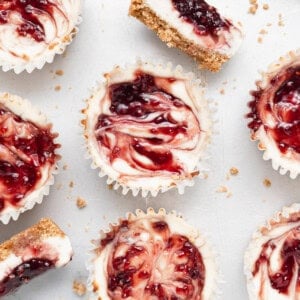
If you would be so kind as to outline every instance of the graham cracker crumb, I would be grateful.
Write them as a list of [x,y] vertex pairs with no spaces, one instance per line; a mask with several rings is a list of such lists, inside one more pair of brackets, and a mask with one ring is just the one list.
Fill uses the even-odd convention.
[[54,87],[55,92],[56,91],[60,91],[61,90],[61,86],[59,85],[58,85]]
[[67,170],[68,166],[68,165],[65,164],[63,167],[63,170]]
[[108,184],[107,186],[109,190],[112,190],[114,185],[112,184]]
[[56,70],[55,73],[56,75],[60,76],[64,75],[64,71],[60,69],[58,70]]
[[250,6],[248,12],[249,13],[254,15],[255,14],[256,14],[258,7],[258,5],[257,0],[249,0]]
[[263,8],[264,10],[268,10],[269,9],[269,5],[265,3],[264,5],[263,3]]
[[278,26],[283,27],[284,25],[282,14],[279,14],[278,17],[279,21],[278,19]]
[[232,167],[230,170],[230,174],[233,176],[235,176],[239,174],[239,170],[235,167]]
[[268,31],[264,29],[261,29],[259,33],[260,34],[262,34],[263,35],[268,33]]
[[73,283],[73,292],[79,296],[81,297],[82,296],[86,294],[86,289],[87,291],[85,284],[76,280],[74,280]]
[[69,186],[71,188],[75,187],[74,186],[74,182],[72,181],[70,181]]
[[263,182],[264,186],[268,188],[271,187],[272,184],[270,180],[266,178],[265,178]]
[[263,41],[262,37],[258,37],[257,41],[259,42],[257,43],[262,43]]
[[221,193],[227,193],[228,192],[228,188],[225,186],[220,186],[217,190],[216,192]]
[[225,90],[223,89],[221,89],[220,92],[221,95],[224,95],[225,94]]
[[78,197],[76,203],[77,207],[80,209],[82,209],[86,207],[87,205],[87,204],[86,200],[82,199],[84,198]]

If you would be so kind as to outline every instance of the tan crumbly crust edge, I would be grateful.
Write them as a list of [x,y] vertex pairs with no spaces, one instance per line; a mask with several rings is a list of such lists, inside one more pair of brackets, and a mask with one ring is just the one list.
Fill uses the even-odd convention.
[[180,34],[176,29],[172,27],[166,22],[156,15],[154,11],[149,8],[144,2],[144,0],[131,0],[131,6],[130,4],[129,14],[139,20],[156,33],[161,40],[166,43],[168,47],[174,47],[179,49],[194,58],[200,68],[204,68],[209,70],[213,72],[218,72],[221,68],[223,64],[229,60],[229,57],[223,54],[221,54],[212,50],[208,50],[204,48],[197,45]]
[[11,253],[15,253],[22,249],[23,249],[44,239],[50,237],[57,237],[55,236],[64,237],[65,233],[50,219],[44,218],[39,221],[38,223],[19,233],[15,235],[8,240],[0,244],[0,261],[5,260]]

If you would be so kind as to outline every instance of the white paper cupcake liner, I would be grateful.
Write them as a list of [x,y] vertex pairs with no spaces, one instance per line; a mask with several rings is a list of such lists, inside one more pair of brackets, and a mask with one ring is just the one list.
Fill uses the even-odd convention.
[[[264,128],[263,123],[257,131],[251,130],[251,139],[254,141],[258,141],[258,149],[264,152],[263,157],[264,160],[271,160],[273,169],[284,175],[289,172],[290,178],[295,179],[300,172],[300,154],[296,154],[297,158],[293,157],[296,153],[292,153],[289,149],[285,154],[280,151],[276,143],[273,138],[268,135]],[[291,51],[277,61],[271,64],[268,68],[266,72],[261,72],[262,79],[256,82],[257,90],[263,90],[269,85],[269,81],[282,69],[289,66],[292,66],[297,59],[299,67],[300,65],[300,49],[295,51]]]
[[157,184],[151,184],[147,181],[148,187],[144,184],[134,184],[123,181],[119,179],[120,174],[116,174],[99,155],[97,142],[94,136],[94,127],[95,123],[92,119],[96,117],[96,113],[93,112],[101,113],[98,108],[100,101],[104,94],[107,86],[107,82],[98,82],[97,87],[92,92],[92,96],[87,100],[86,108],[82,110],[83,118],[82,122],[87,151],[86,158],[92,159],[91,169],[99,169],[99,177],[107,177],[107,184],[111,186],[114,190],[121,188],[123,196],[131,191],[134,197],[140,194],[143,198],[149,194],[154,197],[160,192],[165,192],[172,188],[176,188],[180,194],[183,194],[186,186],[193,186],[195,182],[193,178],[200,174],[199,178],[206,177],[208,170],[206,162],[209,156],[208,151],[208,147],[211,141],[214,113],[211,109],[211,102],[206,99],[204,95],[205,91],[203,82],[195,77],[194,73],[184,73],[181,66],[173,67],[172,63],[162,64],[158,64],[146,63],[139,60],[134,64],[123,67],[115,67],[111,73],[105,75],[108,81],[112,76],[117,82],[122,82],[130,79],[127,74],[132,74],[135,70],[140,69],[158,76],[165,77],[183,78],[187,80],[189,88],[192,92],[195,99],[193,104],[197,110],[195,114],[200,123],[202,134],[200,142],[196,146],[200,148],[197,153],[198,159],[195,164],[194,169],[190,174],[189,178],[180,176],[171,176],[167,179],[163,178],[145,176],[145,180],[150,179],[154,181],[157,180]]
[[[11,219],[16,221],[22,213],[33,208],[35,204],[41,204],[43,200],[44,196],[48,195],[49,193],[50,186],[54,184],[54,175],[58,173],[57,161],[60,159],[57,148],[61,147],[56,141],[58,134],[51,131],[54,136],[53,142],[57,147],[55,151],[56,161],[49,169],[47,176],[43,185],[39,187],[28,193],[20,202],[21,207],[6,207],[2,214],[0,211],[0,221],[4,224],[8,224]],[[2,93],[0,96],[0,102],[14,113],[19,116],[25,120],[30,121],[39,126],[53,126],[48,121],[45,115],[41,113],[41,111],[32,105],[29,101],[18,96],[6,93]]]
[[121,218],[116,222],[110,224],[109,229],[100,231],[100,238],[93,241],[93,245],[86,264],[89,274],[87,285],[88,291],[90,292],[89,296],[89,300],[96,299],[106,300],[110,299],[107,295],[107,282],[105,277],[103,283],[106,287],[98,286],[100,295],[95,292],[95,288],[98,283],[95,284],[95,260],[99,257],[100,251],[99,246],[101,240],[106,238],[109,233],[113,231],[113,229],[118,228],[123,221],[133,221],[150,217],[164,217],[167,224],[169,225],[171,232],[184,235],[196,246],[201,254],[205,268],[205,281],[204,288],[201,299],[206,300],[219,299],[221,294],[219,288],[220,283],[222,282],[219,268],[217,263],[218,261],[217,255],[215,249],[211,246],[206,237],[201,234],[193,227],[185,222],[181,215],[179,215],[174,211],[168,213],[162,208],[157,212],[152,208],[148,208],[146,212],[139,209],[137,209],[135,213],[127,213],[126,218]]
[[[69,44],[71,44],[74,38],[79,31],[79,26],[82,20],[81,12],[82,8],[80,3],[80,10],[74,25],[73,29],[66,35],[62,37],[57,38],[51,42],[45,50],[45,51],[35,58],[26,60],[22,62],[15,62],[17,63],[8,62],[4,58],[2,62],[0,59],[0,65],[3,71],[6,72],[12,70],[17,74],[19,74],[24,71],[26,71],[31,74],[33,70],[38,69],[42,69],[46,63],[52,63],[56,55],[63,54]],[[82,0],[75,0],[82,2]]]
[[[255,279],[252,272],[255,266],[255,262],[259,259],[261,253],[262,247],[265,243],[272,239],[281,237],[280,246],[282,246],[283,241],[281,236],[286,232],[292,229],[300,226],[300,203],[296,203],[288,207],[284,207],[281,211],[276,213],[272,218],[267,221],[265,225],[260,227],[253,235],[249,245],[245,253],[244,258],[244,274],[246,275],[247,285],[248,292],[250,300],[274,300],[271,296],[268,298],[258,298],[257,296],[260,291],[260,280],[267,281],[266,278],[262,279],[259,277]],[[274,291],[275,295],[273,297],[277,299],[295,299],[287,295],[282,294],[282,298],[280,298],[279,293]],[[289,222],[292,224],[287,224],[288,220],[290,220],[294,215],[298,216],[299,220],[295,223],[292,221]],[[281,229],[280,231],[279,224],[286,225],[286,228]],[[270,232],[273,230],[273,233]]]

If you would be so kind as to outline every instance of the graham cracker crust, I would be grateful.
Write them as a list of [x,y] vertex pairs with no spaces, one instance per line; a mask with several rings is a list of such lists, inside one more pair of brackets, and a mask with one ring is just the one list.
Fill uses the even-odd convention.
[[161,40],[166,43],[168,47],[173,47],[177,48],[181,50],[190,56],[194,58],[200,68],[204,68],[209,70],[213,72],[218,72],[221,68],[223,64],[229,60],[229,57],[223,54],[221,54],[215,51],[206,49],[198,45],[187,39],[179,33],[176,29],[172,27],[166,22],[156,15],[154,11],[149,8],[144,2],[144,0],[131,0],[131,6],[130,4],[129,14],[139,20],[156,33]]
[[64,237],[65,235],[63,231],[50,219],[46,219],[41,219],[38,223],[19,233],[15,235],[11,238],[0,245],[0,261],[5,260],[10,254],[14,253],[16,254],[29,246],[34,246],[32,245],[37,244],[44,239],[50,237],[58,237],[56,236]]

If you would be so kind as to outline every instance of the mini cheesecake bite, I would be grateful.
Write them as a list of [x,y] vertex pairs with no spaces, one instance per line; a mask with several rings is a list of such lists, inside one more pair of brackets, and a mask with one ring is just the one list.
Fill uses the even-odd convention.
[[29,102],[19,97],[8,94],[0,94],[0,188],[1,192],[0,199],[0,219],[3,223],[7,223],[11,217],[16,220],[20,213],[32,208],[35,203],[41,203],[43,196],[49,192],[49,185],[53,183],[53,174],[56,169],[56,164],[59,157],[56,152],[59,145],[54,141],[58,134],[52,132],[52,125],[48,123],[46,117],[40,113],[37,109],[33,108]]
[[300,266],[299,262],[300,248],[300,207],[298,203],[292,206],[284,209],[268,222],[266,226],[260,228],[253,238],[245,255],[245,273],[247,277],[247,285],[250,300],[277,300],[298,299],[300,296],[300,276],[299,270]]
[[174,47],[178,48],[194,58],[200,67],[208,69],[212,71],[219,71],[224,63],[232,57],[239,47],[243,38],[243,34],[239,25],[234,23],[232,20],[222,16],[216,7],[210,4],[213,1],[193,0],[131,0],[130,14],[138,19],[142,22],[149,28],[156,32],[160,39],[166,43],[169,47]]
[[24,284],[26,284],[34,278],[52,269],[59,268],[65,265],[71,260],[73,253],[69,239],[51,219],[42,219],[40,222],[24,231],[12,237],[11,239],[0,244],[0,299],[4,296],[12,293]]
[[102,234],[101,238],[96,244],[91,264],[90,286],[96,299],[108,300],[127,299],[143,299],[147,300],[154,299],[203,300],[210,299],[216,291],[217,271],[211,248],[195,229],[186,223],[174,213],[168,214],[162,209],[156,214],[152,209],[148,209],[147,213],[138,210],[136,215],[130,213],[127,219],[120,220],[119,224],[112,225],[110,231]]
[[280,173],[284,174],[290,171],[290,178],[294,178],[300,173],[300,105],[299,101],[300,97],[300,56],[299,52],[290,52],[287,56],[283,57],[277,62],[270,66],[268,71],[263,74],[263,79],[257,82],[257,90],[252,92],[252,100],[249,104],[250,112],[247,116],[250,120],[248,126],[251,130],[251,139],[259,141],[259,149],[265,150],[264,159],[271,159],[274,169],[279,169]]
[[211,124],[208,107],[203,95],[203,90],[189,77],[178,70],[174,71],[170,69],[156,68],[152,65],[139,63],[139,65],[125,69],[117,67],[110,73],[105,75],[106,83],[100,86],[88,101],[88,106],[83,112],[85,116],[83,123],[89,152],[96,167],[100,168],[103,175],[107,175],[109,179],[108,183],[116,182],[115,188],[122,186],[124,193],[131,189],[135,195],[141,190],[144,196],[150,191],[154,196],[160,191],[164,191],[177,186],[183,187],[192,181],[194,176],[201,172],[198,168],[199,162],[202,158],[211,134]]
[[18,74],[24,70],[31,72],[36,68],[41,69],[46,62],[52,62],[55,55],[63,52],[68,44],[70,44],[74,36],[78,30],[76,26],[80,21],[80,0],[6,0],[0,2],[0,41],[1,45],[0,52],[0,64],[5,72],[12,69]]

